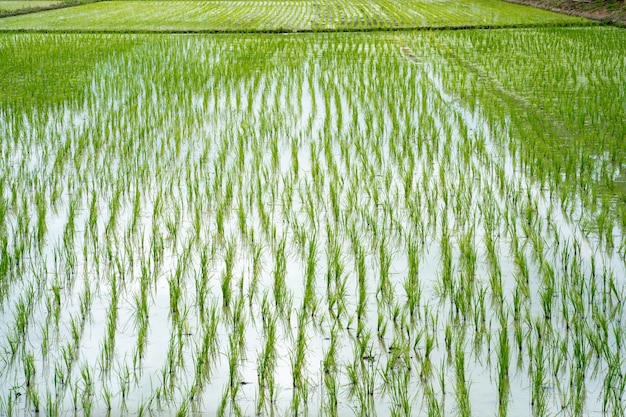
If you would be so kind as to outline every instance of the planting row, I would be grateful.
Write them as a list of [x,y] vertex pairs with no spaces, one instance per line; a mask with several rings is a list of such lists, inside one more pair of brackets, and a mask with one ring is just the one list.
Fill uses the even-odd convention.
[[[41,99],[33,101],[15,95],[0,102],[0,195],[0,329],[0,414],[86,414],[186,415],[202,411],[223,415],[318,414],[331,415],[554,415],[623,415],[626,380],[624,335],[625,259],[618,190],[607,191],[605,182],[589,181],[586,189],[571,185],[571,176],[603,171],[603,160],[588,146],[575,149],[594,166],[585,171],[558,171],[554,165],[533,166],[531,155],[540,153],[541,132],[522,115],[542,98],[515,79],[506,84],[505,69],[487,67],[490,59],[459,52],[459,44],[471,43],[478,49],[486,35],[478,31],[461,34],[435,33],[180,36],[152,35],[0,35],[0,49],[28,46],[19,58],[30,63],[35,53],[47,58],[26,82]],[[572,29],[492,32],[481,48],[516,43],[530,58],[514,71],[533,75],[529,67],[597,44],[608,46],[593,59],[613,63],[622,50],[618,34],[610,29]],[[622,88],[623,68],[616,64],[612,78],[603,67],[582,61],[576,63],[593,88]],[[47,65],[78,69],[68,74],[66,95],[46,101]],[[537,119],[582,134],[570,118],[550,110]],[[569,116],[573,100],[554,86],[552,107]],[[86,62],[72,48],[92,49],[96,62]],[[581,212],[603,228],[579,227]],[[607,128],[602,123],[585,125],[601,138]],[[489,49],[493,60],[503,60],[509,50]],[[549,52],[534,45],[536,36],[550,42]],[[602,115],[619,115],[618,108],[607,102]],[[563,158],[572,151],[564,145],[553,150]],[[613,164],[623,161],[622,153],[615,151]]]

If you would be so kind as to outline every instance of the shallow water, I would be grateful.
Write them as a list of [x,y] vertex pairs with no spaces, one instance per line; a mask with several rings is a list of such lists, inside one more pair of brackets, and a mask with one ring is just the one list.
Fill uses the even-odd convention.
[[[509,414],[602,414],[603,398],[622,393],[617,379],[605,387],[610,358],[621,358],[625,264],[622,248],[607,246],[575,220],[587,214],[584,197],[570,196],[569,204],[561,205],[560,190],[535,179],[510,144],[525,140],[513,129],[515,114],[498,118],[492,102],[473,104],[449,73],[463,73],[435,47],[455,43],[439,34],[393,34],[252,37],[127,37],[126,48],[96,66],[83,99],[39,111],[2,105],[2,161],[16,168],[5,173],[2,192],[9,272],[3,282],[0,316],[1,348],[0,413],[34,414],[33,394],[38,395],[43,411],[56,402],[60,413],[122,414],[273,414],[402,415],[461,414],[464,386],[473,415],[498,413],[498,336],[505,332],[510,347],[509,392],[503,399]],[[259,372],[271,320],[275,319],[275,362],[263,382]],[[576,349],[585,351],[584,400],[570,383],[582,358]],[[142,296],[147,309],[146,343],[139,347]],[[598,355],[591,342],[605,322],[608,326]],[[28,387],[23,363],[32,354],[35,375]],[[335,365],[324,369],[332,338],[336,339]],[[305,341],[302,368],[295,366],[299,339]],[[24,335],[16,331],[24,305],[28,315]],[[541,295],[552,288],[550,319]],[[214,334],[216,343],[202,353],[205,334]],[[197,376],[200,360],[207,360],[210,372]],[[546,363],[543,378],[536,384],[538,362]],[[607,415],[624,410],[609,399]],[[615,223],[613,242],[624,241]],[[338,399],[333,409],[332,382]]]

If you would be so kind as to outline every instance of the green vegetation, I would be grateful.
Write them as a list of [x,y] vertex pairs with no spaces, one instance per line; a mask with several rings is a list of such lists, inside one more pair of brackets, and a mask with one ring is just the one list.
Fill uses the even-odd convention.
[[0,30],[56,32],[76,31],[81,32],[239,32],[361,30],[423,28],[542,25],[584,25],[593,22],[580,18],[563,15],[497,0],[473,0],[469,3],[449,0],[438,1],[408,0],[397,1],[391,0],[332,0],[321,2],[310,0],[293,0],[235,1],[225,0],[189,1],[124,1],[99,2],[74,8],[56,10],[35,14],[14,17],[0,20]]
[[0,0],[0,17],[18,15],[46,10],[48,10],[77,5],[84,4],[95,1],[97,0]]
[[[625,415],[625,401],[626,194],[624,172],[626,39],[617,28],[589,26],[349,33],[259,34],[85,34],[1,33],[0,41],[0,231],[0,414],[169,415],[398,415]],[[357,3],[338,3],[353,16],[368,15]],[[75,10],[122,5],[99,3]],[[271,21],[265,10],[257,21]]]
[[[626,150],[617,138],[626,137],[626,125],[622,123],[624,115],[624,90],[621,86],[620,74],[626,73],[626,62],[618,56],[618,51],[626,50],[626,42],[620,35],[622,31],[604,27],[593,30],[518,30],[505,37],[493,31],[474,31],[450,32],[438,37],[431,37],[433,50],[440,47],[451,71],[446,75],[454,89],[470,88],[462,102],[472,108],[488,100],[499,104],[488,110],[494,119],[500,119],[503,111],[510,115],[508,128],[515,136],[527,138],[508,147],[516,155],[523,170],[550,190],[551,194],[558,190],[561,206],[580,205],[585,209],[576,212],[575,222],[582,228],[585,235],[595,232],[606,245],[613,246],[614,226],[622,233],[626,230],[626,221],[622,207],[626,200],[626,173],[623,162],[626,158]],[[530,223],[535,207],[527,207]],[[536,59],[547,54],[553,59]],[[597,42],[602,43],[603,48],[594,47]],[[617,55],[609,55],[606,51],[615,51]],[[534,245],[542,245],[539,240]]]
[[573,15],[578,15],[623,27],[626,27],[626,2],[618,0],[589,0],[585,1],[575,0],[508,0],[520,3]]
[[[98,65],[114,54],[120,54],[124,52],[126,40],[118,37],[107,37],[93,38],[87,43],[83,42],[83,37],[77,35],[72,43],[67,36],[9,37],[3,35],[0,47],[0,87],[3,106],[17,106],[27,112],[46,107],[63,105],[64,103],[76,100],[80,101],[88,93],[92,75]],[[68,49],[68,43],[73,46]]]
[[62,0],[32,0],[34,1],[27,0],[23,1],[11,0],[4,0],[0,2],[0,12],[2,14],[24,10],[29,10],[54,6],[58,5],[63,3]]

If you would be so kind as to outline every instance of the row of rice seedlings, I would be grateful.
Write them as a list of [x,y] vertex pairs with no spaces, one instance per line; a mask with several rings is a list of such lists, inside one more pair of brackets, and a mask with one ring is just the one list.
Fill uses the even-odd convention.
[[[201,402],[222,413],[242,414],[245,394],[256,395],[255,410],[261,412],[321,410],[337,416],[347,404],[367,416],[386,403],[373,400],[380,390],[396,413],[408,415],[422,388],[429,413],[472,412],[471,388],[476,376],[465,371],[471,366],[484,366],[497,376],[498,410],[504,414],[526,409],[549,411],[545,385],[556,383],[567,359],[574,358],[564,396],[571,411],[584,411],[587,390],[601,391],[606,410],[618,410],[621,374],[615,370],[601,388],[589,382],[590,366],[606,367],[621,358],[620,330],[622,288],[609,257],[591,272],[589,246],[560,214],[545,214],[559,202],[543,201],[541,191],[518,170],[516,159],[504,159],[505,171],[494,169],[506,154],[494,142],[498,125],[489,115],[450,103],[446,73],[440,67],[420,68],[400,53],[396,38],[362,36],[366,43],[330,35],[323,42],[297,38],[237,38],[240,44],[217,39],[187,38],[136,42],[147,63],[130,60],[123,66],[103,66],[104,81],[95,87],[89,108],[104,109],[85,129],[95,132],[94,144],[76,145],[81,154],[48,176],[33,174],[42,184],[76,182],[82,197],[58,201],[67,208],[64,229],[49,223],[39,244],[38,229],[25,231],[29,266],[41,262],[55,270],[71,266],[71,273],[46,282],[59,333],[67,331],[69,343],[47,340],[58,381],[55,392],[69,391],[79,405],[82,390],[103,397],[104,408],[187,414]],[[510,403],[512,351],[527,373],[514,376],[537,388],[528,406]],[[252,69],[232,64],[250,55],[286,57],[284,69],[262,64]],[[213,55],[202,73],[183,53],[192,47]],[[283,100],[309,110],[304,122],[280,111]],[[57,229],[74,230],[63,251],[55,251],[53,235]],[[36,209],[37,192],[10,210],[11,216]],[[28,291],[9,285],[13,306],[27,305]],[[249,391],[243,363],[248,359],[256,366],[256,387]],[[91,357],[83,333],[92,332],[100,345],[100,358]],[[76,292],[83,296],[66,315],[59,307]],[[21,139],[19,146],[48,149],[34,136]],[[560,347],[536,338],[554,339],[560,326],[567,328]],[[383,73],[388,81],[386,86],[362,88]],[[47,139],[61,136],[67,127],[52,124]],[[152,386],[148,400],[132,403],[144,386]],[[338,68],[333,75],[315,63],[318,58]],[[109,105],[121,97],[129,102],[126,112]],[[309,370],[315,357],[323,358],[319,376]],[[156,56],[169,56],[177,69],[166,69]],[[589,307],[602,294],[603,314]],[[29,176],[18,170],[15,182],[26,186]],[[305,402],[317,388],[320,392],[318,404]],[[599,355],[589,361],[583,353],[592,346]],[[290,60],[292,56],[308,56],[306,66]],[[239,101],[238,111],[225,111],[225,104]],[[591,332],[578,323],[592,323],[601,331]],[[8,312],[17,321],[25,306]],[[24,363],[25,354],[16,348],[17,363]],[[167,74],[158,84],[150,79],[155,74]],[[87,361],[88,367],[74,365],[78,356]],[[211,401],[213,392],[223,392],[220,402]],[[452,391],[454,402],[437,400]],[[546,369],[535,364],[553,356]],[[127,325],[122,311],[135,312]],[[42,154],[43,163],[55,153],[49,149]],[[18,125],[25,123],[17,116],[6,123]],[[20,240],[17,226],[10,245]],[[416,82],[406,93],[406,78]],[[126,80],[122,90],[115,87],[120,79]],[[118,141],[102,141],[104,133]],[[81,404],[86,413],[94,404]],[[277,378],[286,369],[288,379]]]

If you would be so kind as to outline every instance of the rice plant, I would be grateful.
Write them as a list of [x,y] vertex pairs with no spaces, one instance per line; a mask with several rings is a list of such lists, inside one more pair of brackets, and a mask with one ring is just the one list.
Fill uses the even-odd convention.
[[[72,23],[93,33],[0,33],[0,165],[0,260],[0,412],[97,415],[284,414],[433,415],[624,414],[624,290],[623,123],[624,38],[617,28],[591,27],[581,20],[533,12],[489,0],[476,0],[471,11],[457,5],[336,0],[322,4],[261,2],[254,11],[248,4],[173,2],[165,15],[159,3],[146,2],[139,17],[136,2],[101,3],[99,18],[63,9],[43,23],[35,16],[2,20],[0,29],[59,30]],[[443,31],[394,31],[418,23],[429,27],[528,24],[534,27]],[[121,25],[131,31],[229,31],[225,34],[101,33],[106,15],[111,32]],[[351,30],[300,35],[241,32]],[[549,22],[582,24],[574,27],[542,27]]]

